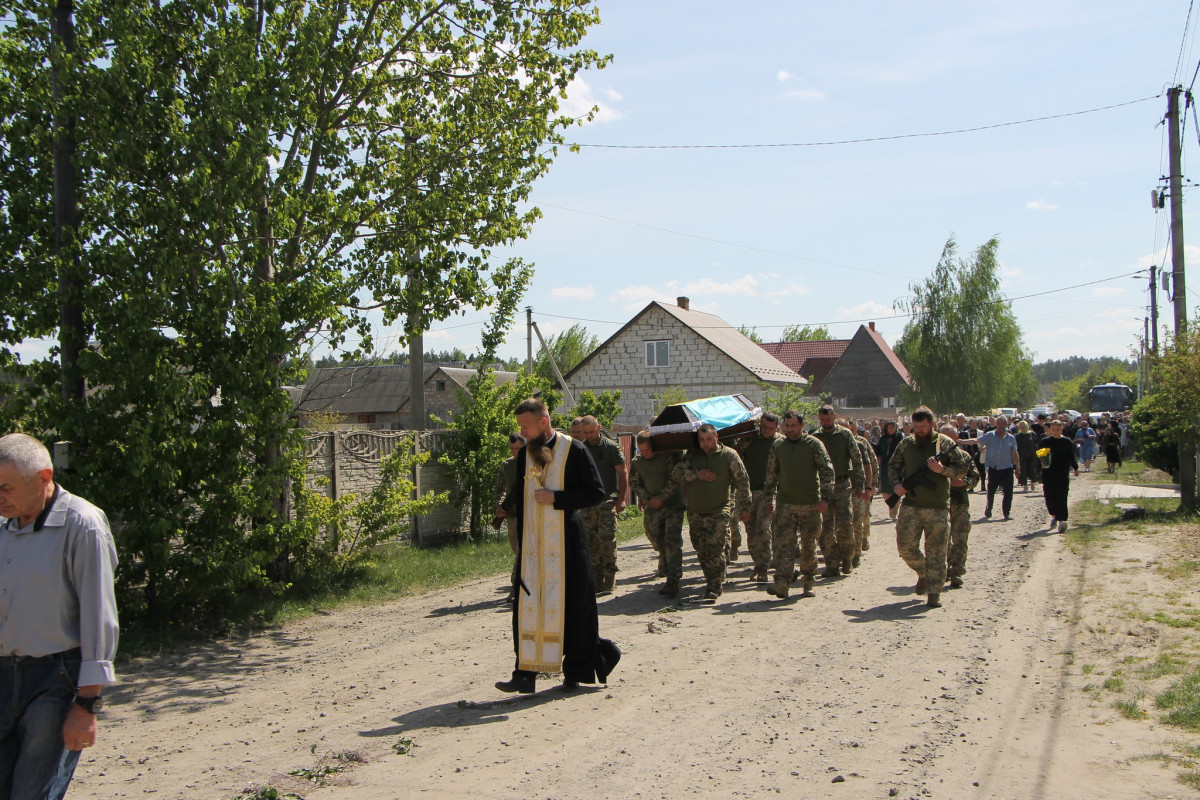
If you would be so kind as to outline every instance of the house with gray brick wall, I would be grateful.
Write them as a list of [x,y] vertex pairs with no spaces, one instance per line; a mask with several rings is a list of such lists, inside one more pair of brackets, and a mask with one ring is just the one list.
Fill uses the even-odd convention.
[[574,392],[620,390],[623,412],[616,420],[617,425],[647,425],[655,413],[654,397],[681,386],[690,399],[739,393],[760,404],[764,392],[759,384],[806,386],[806,380],[719,317],[690,309],[687,297],[679,297],[675,306],[653,300],[637,315],[563,377]]

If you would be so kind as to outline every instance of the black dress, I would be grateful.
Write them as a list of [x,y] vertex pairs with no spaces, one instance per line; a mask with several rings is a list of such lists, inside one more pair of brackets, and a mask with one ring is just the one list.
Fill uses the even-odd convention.
[[1068,519],[1068,499],[1070,472],[1078,470],[1075,443],[1064,436],[1046,436],[1038,443],[1038,449],[1050,448],[1050,466],[1042,468],[1043,492],[1047,510],[1057,521],[1062,522]]
[[[605,682],[609,673],[621,656],[614,642],[599,637],[597,604],[585,530],[579,509],[596,505],[604,499],[605,494],[599,473],[584,444],[558,433],[550,444],[552,448],[568,441],[570,448],[565,465],[564,488],[556,492],[554,508],[565,512],[564,529],[564,584],[565,588],[563,657],[562,668],[565,679],[585,683]],[[522,448],[516,458],[517,480],[510,497],[517,511],[519,554],[524,532],[524,478],[526,470],[526,449]],[[514,603],[512,620],[514,651],[519,643],[518,615],[522,603]],[[518,557],[518,592],[526,591],[520,584],[520,570]]]

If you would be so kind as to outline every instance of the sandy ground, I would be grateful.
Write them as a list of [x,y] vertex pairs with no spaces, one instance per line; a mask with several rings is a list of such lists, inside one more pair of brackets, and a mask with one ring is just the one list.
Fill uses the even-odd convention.
[[[1103,591],[1113,564],[1158,557],[1144,540],[1119,541],[1100,557],[1075,555],[1048,529],[1041,493],[1016,494],[1012,522],[975,523],[965,588],[943,593],[944,608],[929,611],[912,590],[916,577],[896,555],[893,524],[877,518],[863,566],[850,577],[817,581],[816,598],[776,600],[751,583],[747,554],[731,567],[731,583],[715,607],[688,603],[703,590],[694,558],[688,559],[682,601],[668,606],[654,591],[654,555],[643,538],[621,547],[618,591],[600,602],[601,634],[618,642],[625,654],[609,685],[563,695],[546,679],[533,696],[506,696],[492,688],[512,667],[509,618],[499,577],[377,607],[330,613],[253,638],[215,643],[128,665],[111,698],[97,747],[85,753],[69,797],[227,798],[269,784],[311,800],[362,798],[640,798],[731,797],[1132,798],[1193,796],[1154,755],[1180,739],[1178,730],[1126,719],[1084,689],[1078,651],[1105,646],[1092,623],[1107,614]],[[362,760],[318,785],[288,772],[330,764],[347,752]],[[1138,643],[1151,658],[1161,643],[1152,631],[1106,631]],[[1073,485],[1072,500],[1109,488],[1085,477]],[[973,516],[981,517],[985,498],[972,494]],[[1153,582],[1150,570],[1127,579]]]

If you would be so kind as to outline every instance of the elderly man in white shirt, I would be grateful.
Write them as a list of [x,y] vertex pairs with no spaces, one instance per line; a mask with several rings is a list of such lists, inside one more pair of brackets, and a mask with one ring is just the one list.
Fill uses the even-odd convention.
[[23,434],[0,436],[0,581],[0,797],[59,799],[65,794],[82,749],[95,745],[102,686],[115,682],[113,664],[118,638],[118,623],[114,589],[115,548],[105,513],[87,501],[72,495],[55,482],[50,454],[39,440]]

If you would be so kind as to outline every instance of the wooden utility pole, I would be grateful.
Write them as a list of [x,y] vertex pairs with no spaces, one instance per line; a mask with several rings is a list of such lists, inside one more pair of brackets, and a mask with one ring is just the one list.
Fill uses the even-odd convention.
[[533,332],[532,309],[531,305],[526,307],[527,325],[527,352],[526,369],[527,375],[533,375]]
[[[1184,248],[1183,203],[1181,170],[1180,97],[1185,94],[1182,86],[1168,89],[1168,113],[1172,254],[1172,278],[1171,285],[1174,304],[1176,338],[1186,332],[1187,321]],[[1186,512],[1195,508],[1196,494],[1196,438],[1194,429],[1186,428],[1178,432],[1181,506]],[[1187,101],[1191,103],[1191,95],[1186,94]]]

